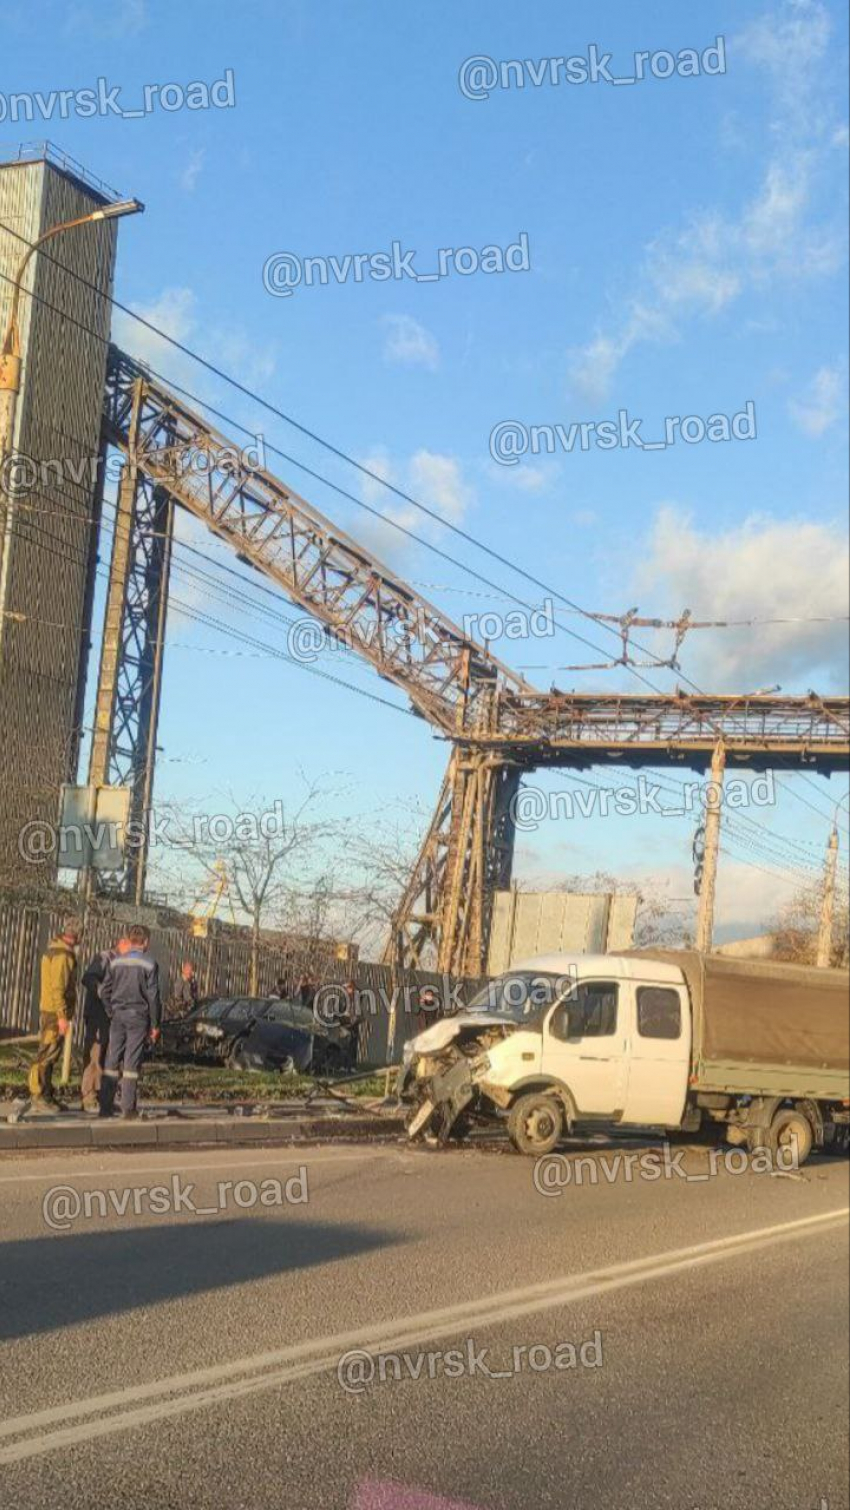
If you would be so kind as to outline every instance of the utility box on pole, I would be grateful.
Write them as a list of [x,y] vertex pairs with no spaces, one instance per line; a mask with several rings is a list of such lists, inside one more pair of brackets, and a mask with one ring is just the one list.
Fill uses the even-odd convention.
[[[103,468],[99,458],[104,383],[110,327],[116,227],[108,218],[55,238],[33,256],[22,279],[19,310],[20,378],[0,495],[0,772],[0,885],[52,880],[50,862],[36,869],[23,858],[21,836],[32,822],[55,823],[61,785],[75,779],[89,644]],[[27,249],[54,226],[83,217],[113,201],[113,192],[45,143],[0,163],[0,306],[0,331],[6,330],[15,279]]]

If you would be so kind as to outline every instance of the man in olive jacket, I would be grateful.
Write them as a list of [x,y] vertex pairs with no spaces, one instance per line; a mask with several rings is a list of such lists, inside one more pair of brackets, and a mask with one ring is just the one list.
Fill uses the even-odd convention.
[[39,1042],[37,1056],[29,1075],[29,1091],[35,1109],[54,1111],[56,1107],[52,1081],[54,1068],[62,1053],[64,1036],[70,1032],[76,1006],[77,972],[76,948],[81,938],[82,928],[77,919],[68,919],[58,936],[50,942],[41,960],[39,1022]]

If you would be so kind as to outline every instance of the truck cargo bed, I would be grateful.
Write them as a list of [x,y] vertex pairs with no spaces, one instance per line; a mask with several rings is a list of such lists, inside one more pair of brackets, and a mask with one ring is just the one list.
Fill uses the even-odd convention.
[[763,961],[744,961],[692,951],[640,951],[679,965],[687,979],[693,1010],[691,1086],[696,1089],[837,1099],[850,1097],[850,977],[847,972]]

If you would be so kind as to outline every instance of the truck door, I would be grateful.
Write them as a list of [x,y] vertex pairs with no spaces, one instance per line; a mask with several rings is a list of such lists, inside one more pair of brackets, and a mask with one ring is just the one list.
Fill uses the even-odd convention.
[[627,1075],[627,1056],[625,1028],[621,1018],[621,982],[601,979],[580,981],[571,991],[569,997],[554,1008],[544,1028],[542,1067],[544,1072],[566,1085],[571,1092],[579,1113],[611,1117],[621,1111],[624,1103]]
[[674,1127],[680,1124],[684,1113],[690,1064],[691,1026],[689,999],[685,987],[645,985],[635,982],[630,988],[631,998],[628,1075],[623,1122],[637,1125]]

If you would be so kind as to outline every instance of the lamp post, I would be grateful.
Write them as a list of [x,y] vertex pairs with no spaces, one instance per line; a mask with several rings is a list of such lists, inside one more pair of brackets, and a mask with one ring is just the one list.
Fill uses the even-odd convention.
[[[26,250],[20,262],[13,284],[12,303],[0,354],[0,599],[1,603],[9,504],[13,502],[8,489],[11,463],[13,459],[17,402],[20,389],[22,364],[18,318],[23,278],[32,257],[44,244],[62,233],[84,225],[143,212],[144,206],[139,200],[134,199],[109,203],[85,215],[56,225],[41,234]],[[2,622],[0,622],[0,644],[2,640]]]

